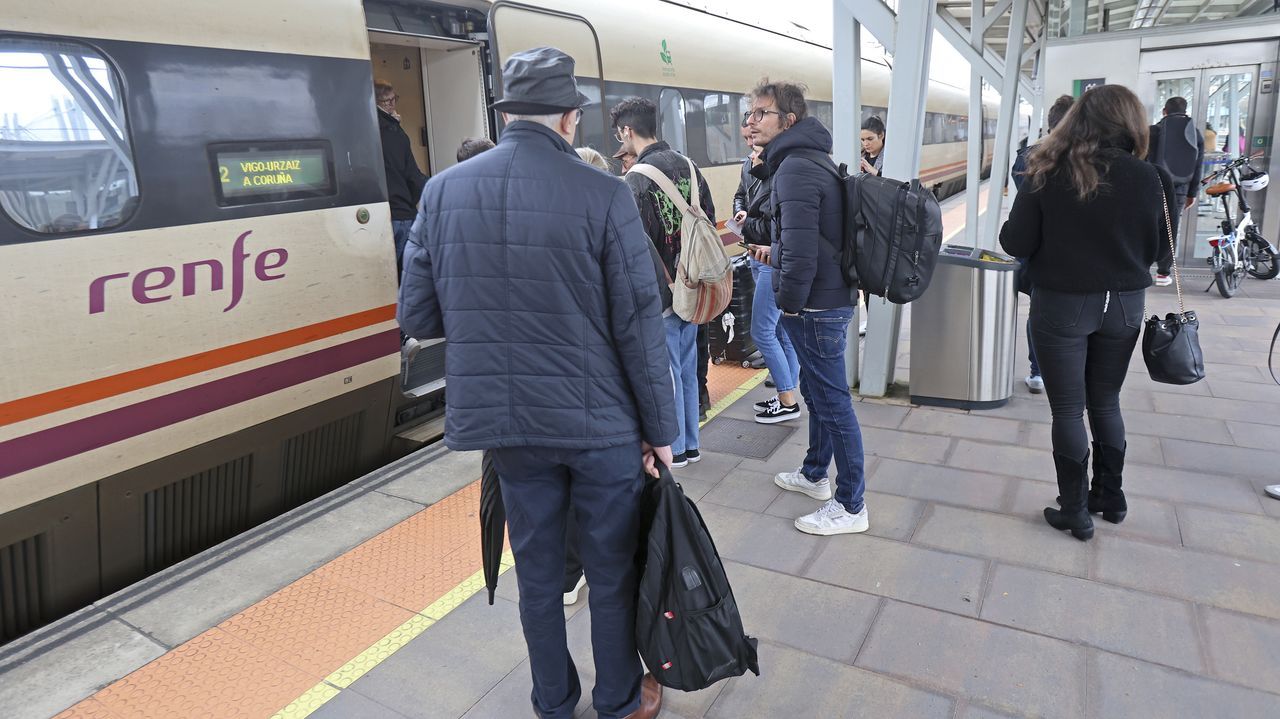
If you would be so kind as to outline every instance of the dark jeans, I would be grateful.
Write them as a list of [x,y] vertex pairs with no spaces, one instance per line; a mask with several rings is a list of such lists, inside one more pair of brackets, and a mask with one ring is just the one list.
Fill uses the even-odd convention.
[[583,575],[583,567],[579,550],[579,538],[575,511],[571,505],[566,518],[566,562],[564,576],[563,593],[567,593],[573,590],[579,580]]
[[397,274],[397,282],[399,282],[402,272],[403,260],[403,256],[413,222],[413,220],[392,220],[393,237],[396,256]]
[[[1032,288],[1029,275],[1028,260],[1024,258],[1018,258],[1019,265],[1017,278],[1018,292],[1031,296]],[[1026,330],[1028,342],[1028,356],[1030,367],[1029,376],[1040,376],[1040,371],[1032,338],[1030,318],[1028,319]]]
[[809,448],[800,472],[812,482],[826,477],[829,464],[834,456],[837,467],[835,499],[849,511],[855,513],[862,511],[865,485],[863,442],[858,421],[853,409],[845,368],[844,354],[853,310],[852,306],[828,310],[801,312],[799,316],[783,316],[781,321],[796,351],[801,368],[799,388],[809,413]]
[[1028,356],[1030,367],[1029,374],[1032,376],[1041,376],[1041,371],[1037,359],[1034,343],[1032,337],[1032,324],[1029,316],[1026,327],[1028,343]]
[[[1178,233],[1182,217],[1186,214],[1183,208],[1189,191],[1188,186],[1174,186],[1174,193],[1175,205],[1169,206],[1172,230],[1176,245],[1178,238]],[[1157,273],[1161,275],[1170,275],[1172,270],[1172,254],[1168,261],[1157,261]],[[1167,238],[1162,237],[1160,241],[1162,248]]]
[[1125,429],[1118,399],[1141,328],[1145,290],[1085,294],[1058,292],[1036,287],[1031,296],[1031,329],[1053,418],[1052,431],[1053,452],[1074,460],[1084,459],[1090,444],[1083,423],[1083,413],[1087,408],[1094,442],[1118,448],[1125,448]]
[[492,449],[508,520],[508,532],[517,566],[521,621],[529,653],[533,681],[532,702],[539,716],[552,719],[570,719],[582,693],[578,674],[567,647],[562,585],[565,580],[567,517],[571,501],[578,525],[579,549],[591,590],[588,595],[596,683],[591,698],[600,718],[620,718],[638,709],[642,671],[634,638],[637,570],[634,562],[639,540],[639,500],[643,484],[639,442],[633,445],[591,450],[522,447]]

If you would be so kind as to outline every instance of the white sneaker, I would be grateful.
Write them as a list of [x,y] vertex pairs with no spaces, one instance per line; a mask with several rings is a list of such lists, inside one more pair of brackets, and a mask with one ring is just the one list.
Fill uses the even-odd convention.
[[833,495],[829,480],[825,477],[815,482],[808,479],[799,470],[795,471],[779,473],[775,476],[774,483],[783,490],[798,492],[806,495],[813,499],[823,501],[831,499]]
[[1275,499],[1280,499],[1280,484],[1275,485],[1269,485],[1265,487],[1265,491],[1267,495]]
[[1167,275],[1156,274],[1154,282],[1155,286],[1168,286],[1172,284],[1172,279]]
[[869,528],[868,513],[865,503],[862,510],[857,514],[850,513],[837,500],[831,499],[813,513],[797,518],[794,523],[797,529],[808,534],[826,536],[866,532]]
[[1044,383],[1042,377],[1038,375],[1029,375],[1024,380],[1025,384],[1032,393],[1038,394],[1044,392]]
[[572,590],[563,594],[563,602],[564,606],[570,606],[574,604],[579,600],[581,591],[586,585],[585,575],[580,577]]
[[753,408],[757,413],[766,411],[772,407],[780,404],[780,400],[776,396],[765,401],[754,403]]

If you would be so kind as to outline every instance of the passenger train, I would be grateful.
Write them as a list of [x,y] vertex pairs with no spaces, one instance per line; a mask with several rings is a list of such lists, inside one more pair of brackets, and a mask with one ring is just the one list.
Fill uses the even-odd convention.
[[[501,62],[519,49],[554,44],[575,56],[582,88],[591,97],[577,141],[611,155],[617,145],[606,128],[608,106],[628,95],[647,95],[661,107],[661,136],[703,166],[723,221],[746,149],[738,136],[745,92],[763,75],[807,82],[815,115],[831,125],[831,48],[663,0],[515,2],[383,0],[223,0],[215,5],[150,0],[28,2],[0,0],[0,488],[0,642],[6,641],[339,486],[404,451],[395,440],[443,405],[443,347],[437,343],[404,360],[394,316],[397,280],[372,85],[375,76],[393,82],[418,163],[432,174],[448,167],[462,138],[498,135],[489,104],[501,93]],[[930,91],[921,178],[944,194],[964,185],[968,100],[963,91],[937,84]],[[884,111],[890,69],[865,62],[866,114]],[[983,135],[993,135],[995,106],[987,104]]]

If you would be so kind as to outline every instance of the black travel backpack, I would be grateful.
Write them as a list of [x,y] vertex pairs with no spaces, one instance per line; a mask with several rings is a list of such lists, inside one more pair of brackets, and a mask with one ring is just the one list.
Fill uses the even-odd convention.
[[647,477],[641,503],[642,537],[646,539],[642,550],[636,621],[636,639],[639,653],[658,683],[682,691],[698,691],[726,678],[743,675],[748,670],[759,676],[756,639],[746,636],[733,593],[711,537],[694,503],[686,497],[665,466],[657,480]]
[[824,168],[838,180],[842,189],[843,225],[841,264],[846,284],[858,287],[869,294],[883,297],[896,304],[909,303],[923,295],[930,282],[942,241],[942,224],[940,206],[934,194],[922,186],[918,179],[903,182],[868,173],[851,176],[843,163],[837,168],[829,156],[819,152],[797,153]]
[[1153,158],[1154,163],[1169,171],[1175,187],[1188,185],[1194,177],[1198,168],[1199,146],[1197,139],[1200,131],[1188,115],[1167,115],[1158,125],[1161,129],[1158,156]]

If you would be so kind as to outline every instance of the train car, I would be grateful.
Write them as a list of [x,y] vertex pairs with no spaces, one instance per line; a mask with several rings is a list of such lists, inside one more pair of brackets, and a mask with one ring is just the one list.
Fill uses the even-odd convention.
[[[0,405],[0,643],[339,486],[397,455],[396,439],[443,403],[443,345],[434,342],[408,358],[393,318],[397,279],[372,86],[375,76],[396,85],[402,121],[421,167],[432,174],[450,166],[462,138],[498,134],[491,111],[503,60],[517,50],[550,43],[574,54],[584,91],[592,97],[578,141],[611,155],[617,145],[607,130],[607,108],[626,95],[651,96],[661,109],[661,136],[701,164],[725,216],[746,149],[738,135],[747,90],[763,75],[805,81],[818,117],[831,123],[830,47],[660,0],[619,3],[555,0],[530,4],[469,0],[441,3],[406,0],[224,0],[216,6],[149,0],[29,2],[0,0]],[[931,93],[922,178],[946,192],[964,181],[967,97],[940,85]],[[889,68],[866,63],[867,114],[883,111]]]

